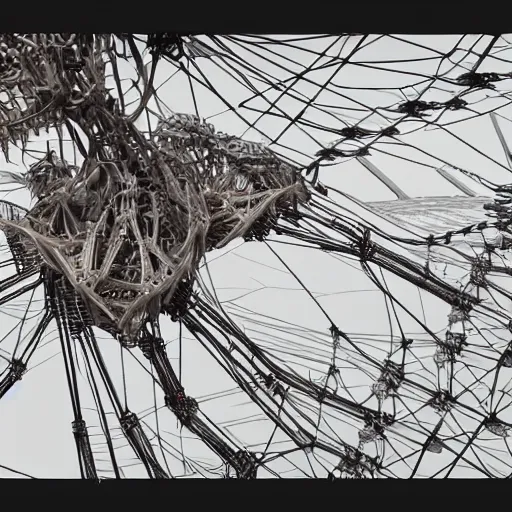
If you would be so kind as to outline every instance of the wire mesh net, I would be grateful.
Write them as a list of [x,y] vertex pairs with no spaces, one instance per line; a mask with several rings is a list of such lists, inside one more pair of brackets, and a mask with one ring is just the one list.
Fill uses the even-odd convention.
[[233,35],[227,36],[31,34],[0,35],[0,139],[3,155],[0,210],[1,246],[0,434],[17,448],[2,450],[1,468],[6,476],[141,477],[312,478],[506,477],[512,474],[510,392],[512,296],[508,288],[512,231],[509,134],[511,47],[507,36],[407,36],[397,35],[277,36]]

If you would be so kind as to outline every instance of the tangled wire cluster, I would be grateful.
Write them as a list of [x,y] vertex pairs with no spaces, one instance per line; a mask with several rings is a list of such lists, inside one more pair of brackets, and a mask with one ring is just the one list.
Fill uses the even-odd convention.
[[[358,478],[479,475],[501,477],[512,475],[512,453],[509,448],[512,297],[507,288],[512,230],[510,187],[496,170],[510,172],[510,155],[503,130],[510,93],[510,45],[505,37],[478,38],[467,49],[464,37],[443,51],[411,39],[350,35],[309,37],[132,35],[14,34],[0,36],[0,141],[7,164],[17,150],[32,160],[26,173],[2,171],[0,178],[30,191],[27,209],[6,200],[0,201],[0,226],[5,236],[5,257],[0,268],[13,271],[0,281],[0,311],[13,312],[14,326],[1,342],[0,397],[9,396],[52,335],[64,364],[73,410],[72,430],[78,451],[81,475],[86,478],[121,477],[138,468],[152,478],[198,475],[246,478],[296,476]],[[420,186],[439,180],[461,197],[417,198],[382,165],[406,161],[408,172],[429,173]],[[453,126],[465,126],[485,114],[505,156],[505,164],[467,142],[475,130],[459,135]],[[424,148],[418,138],[426,129],[472,150],[490,165],[478,169],[442,154],[444,139]],[[44,130],[55,135],[58,147],[35,150],[34,143]],[[368,56],[369,47],[384,45],[387,57],[377,61]],[[390,59],[399,50],[425,52],[417,59]],[[170,110],[159,97],[165,85],[179,113]],[[164,409],[178,421],[176,429],[160,420]],[[151,385],[143,390],[135,370],[150,378]],[[141,405],[127,392],[136,381]],[[374,188],[390,199],[359,193]],[[254,274],[251,265],[266,269],[268,276]],[[233,86],[224,93],[219,84],[229,79]],[[371,185],[361,184],[363,171],[372,178]],[[236,271],[236,256],[249,267]],[[227,259],[229,266],[221,272],[214,269]],[[182,369],[186,359],[195,361],[187,372]],[[374,72],[382,73],[383,83],[375,84]],[[357,81],[349,74],[339,78],[352,65]]]
[[[232,147],[242,142],[232,138],[228,144],[229,153],[217,148],[217,140],[213,132],[201,140],[199,132],[185,131],[186,136],[196,135],[199,140],[191,144],[184,137],[162,128],[158,133],[158,144],[139,138],[142,147],[132,150],[122,139],[122,134],[116,134],[114,122],[105,136],[119,140],[111,145],[103,144],[80,170],[73,170],[51,153],[31,168],[26,178],[27,186],[38,200],[22,222],[3,223],[27,240],[26,254],[31,255],[35,247],[47,266],[64,277],[78,293],[88,310],[86,326],[94,325],[122,338],[127,342],[136,343],[144,323],[176,308],[173,300],[180,283],[192,281],[200,261],[207,251],[224,246],[237,237],[250,237],[263,216],[268,222],[306,198],[304,186],[296,180],[294,170],[275,159],[262,162],[261,155],[253,164],[254,155],[233,154]],[[23,253],[15,260],[26,265],[26,257]],[[193,159],[196,152],[202,153],[201,159]]]
[[[23,223],[9,223],[9,228],[30,239],[26,250],[29,255],[35,246],[49,267],[67,280],[78,293],[88,310],[88,325],[94,325],[133,343],[138,339],[144,322],[174,308],[173,297],[181,282],[194,280],[194,272],[207,251],[224,246],[237,237],[248,237],[263,216],[277,218],[278,210],[284,211],[306,197],[304,186],[297,181],[297,173],[288,165],[284,165],[269,151],[235,138],[216,134],[212,125],[204,125],[197,116],[176,115],[157,126],[154,140],[148,140],[112,106],[112,101],[105,89],[103,54],[106,42],[100,38],[97,43],[72,35],[42,37],[7,37],[8,56],[16,49],[17,61],[11,62],[2,83],[17,88],[26,97],[32,95],[38,99],[27,112],[12,108],[18,130],[9,134],[23,141],[34,122],[52,122],[43,112],[51,111],[54,124],[66,118],[74,120],[94,142],[81,169],[73,169],[51,152],[31,168],[26,177],[27,187],[38,200]],[[20,58],[25,66],[13,66]],[[7,123],[6,130],[12,128],[13,123]],[[25,262],[22,254],[16,261]]]

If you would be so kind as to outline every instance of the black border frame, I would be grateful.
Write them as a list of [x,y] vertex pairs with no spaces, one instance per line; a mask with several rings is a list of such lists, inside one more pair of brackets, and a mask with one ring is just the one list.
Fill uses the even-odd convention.
[[252,3],[210,1],[206,2],[168,2],[148,1],[133,3],[118,1],[101,2],[89,0],[81,4],[77,2],[40,2],[36,0],[27,0],[21,5],[14,1],[4,0],[2,4],[0,14],[0,32],[90,32],[103,33],[114,32],[149,33],[162,31],[180,33],[213,33],[217,34],[238,33],[284,33],[288,34],[339,33],[454,34],[474,33],[495,34],[512,32],[512,25],[506,14],[495,13],[491,6],[487,11],[477,4],[471,9],[470,2],[425,2],[421,4],[415,2],[365,1],[352,0],[336,2],[327,1],[319,2],[296,1],[266,2],[258,0]]
[[[499,493],[499,481],[491,479],[402,480],[388,479],[364,480],[341,480],[333,481],[308,479],[212,480],[191,478],[172,480],[108,480],[96,481],[72,479],[42,479],[34,480],[8,479],[0,480],[0,491],[6,507],[13,506],[18,501],[27,506],[50,506],[54,511],[57,505],[72,511],[75,506],[81,510],[102,505],[101,510],[116,509],[128,504],[128,510],[161,509],[172,509],[212,507],[215,512],[217,507],[223,511],[230,506],[239,511],[259,510],[264,512],[282,509],[308,510],[314,512],[318,509],[355,510],[381,512],[402,508],[410,512],[418,510],[440,510],[470,506],[470,510],[485,507],[500,506],[493,499],[493,495],[506,504],[506,498]],[[507,493],[504,487],[501,493]]]
[[[351,2],[295,2],[269,3],[258,1],[253,4],[220,2],[144,2],[130,4],[126,2],[40,2],[28,0],[21,6],[14,2],[2,2],[0,14],[0,32],[51,32],[55,31],[148,33],[161,31],[181,33],[285,33],[289,34],[336,33],[458,34],[469,33],[483,33],[487,34],[512,33],[512,24],[505,13],[501,15],[491,8],[485,11],[478,5],[471,9],[469,3],[459,3]],[[469,480],[453,479],[429,483],[418,480],[405,481],[387,480],[343,480],[334,482],[296,479],[255,481],[182,479],[169,481],[129,480],[104,480],[97,482],[78,480],[40,480],[0,479],[1,494],[7,505],[40,505],[49,498],[48,506],[60,505],[64,508],[77,504],[84,508],[107,497],[113,502],[101,503],[106,507],[129,504],[130,508],[214,505],[213,498],[219,498],[215,504],[222,508],[231,504],[245,509],[248,505],[266,509],[271,505],[288,508],[328,507],[393,508],[404,505],[408,510],[432,506],[463,506],[466,500],[476,507],[489,503],[496,484],[485,479]]]

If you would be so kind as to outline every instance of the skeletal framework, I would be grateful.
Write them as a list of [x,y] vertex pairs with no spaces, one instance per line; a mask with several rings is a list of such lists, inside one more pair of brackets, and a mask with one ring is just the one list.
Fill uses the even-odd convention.
[[[235,139],[228,142],[229,152],[217,144],[214,134],[195,140],[193,150],[209,153],[197,162],[189,153],[190,145],[168,130],[159,133],[160,144],[148,144],[125,162],[120,158],[123,148],[109,155],[102,151],[75,173],[52,153],[31,169],[27,176],[27,185],[38,200],[23,221],[9,224],[9,228],[28,240],[17,264],[26,265],[24,254],[40,253],[47,265],[75,289],[88,312],[85,319],[77,316],[72,328],[75,333],[83,326],[94,325],[135,344],[144,322],[165,312],[174,316],[187,305],[174,300],[177,289],[193,282],[195,270],[207,251],[224,246],[236,237],[264,236],[259,225],[264,229],[279,215],[306,197],[305,187],[296,179],[297,173],[271,156],[234,154],[230,148],[243,142]],[[142,156],[147,151],[149,155],[145,160]]]
[[[511,272],[507,254],[512,244],[512,188],[475,171],[439,158],[436,166],[420,162],[465,197],[414,199],[374,163],[376,153],[416,162],[400,153],[405,147],[434,158],[407,136],[432,126],[452,135],[450,125],[486,115],[510,165],[510,154],[498,112],[507,107],[511,48],[506,38],[490,37],[482,49],[462,49],[462,38],[449,53],[406,42],[433,54],[422,59],[437,66],[435,73],[406,72],[420,81],[380,89],[390,96],[395,89],[401,101],[371,106],[352,98],[349,105],[337,106],[335,97],[380,87],[350,86],[334,79],[348,65],[380,69],[391,64],[355,59],[370,43],[367,36],[351,35],[286,38],[250,36],[179,36],[161,33],[141,38],[129,35],[15,34],[0,36],[0,141],[7,164],[16,149],[34,159],[25,173],[1,171],[3,181],[26,188],[32,197],[28,209],[7,200],[0,201],[0,224],[8,250],[1,267],[11,271],[0,283],[2,309],[25,300],[25,312],[0,345],[6,366],[0,368],[0,398],[18,384],[54,327],[64,363],[73,408],[73,427],[82,478],[126,477],[133,453],[150,479],[183,476],[308,476],[334,479],[430,476],[510,476],[512,469],[510,401],[512,299],[506,281]],[[270,256],[290,281],[276,288],[265,314],[243,300],[258,289],[230,298],[214,286],[209,266],[240,246],[254,246],[254,259]],[[347,286],[362,276],[383,301],[327,305],[325,295],[311,290],[294,266],[309,265],[312,252],[360,272],[345,279],[338,270],[327,278]],[[232,385],[215,392],[203,368],[193,377],[206,385],[206,396],[188,396],[182,374],[182,352],[185,341],[205,350]],[[221,132],[200,113],[194,82],[218,99],[248,127],[264,134],[269,144]],[[339,164],[356,163],[397,200],[365,202],[337,186],[327,172]],[[133,355],[155,384],[154,407],[137,414],[129,408],[124,353]],[[178,94],[183,83],[190,87],[195,115],[165,111],[158,90],[176,75],[185,80],[168,91]],[[308,299],[308,317],[286,321],[276,306],[295,306],[279,292],[293,285]],[[236,107],[214,86],[213,64],[251,94]],[[349,332],[342,324],[357,319],[357,309],[374,308],[375,323],[382,309],[388,332],[373,335],[367,318],[362,333]],[[207,404],[233,394],[247,396],[248,415],[221,422],[226,414],[244,414]],[[104,354],[115,342],[121,351],[122,391]],[[35,154],[30,148],[37,137],[54,130],[60,147]],[[160,425],[158,411],[166,407],[179,422],[174,435]],[[307,141],[291,147],[282,142],[292,128]],[[197,457],[195,444],[183,449],[184,431],[207,448]],[[162,84],[157,86],[158,69],[164,65],[176,70]],[[427,308],[448,315],[443,326],[430,321]],[[83,406],[85,383],[93,400],[94,419]],[[121,447],[108,414],[113,414],[128,445]],[[168,338],[176,331],[180,354],[171,358]],[[297,115],[286,112],[286,98],[305,105]],[[255,57],[289,74],[277,79]],[[488,98],[505,102],[499,107],[479,108]],[[42,291],[38,315],[31,312],[37,291]],[[250,432],[241,427],[254,421],[266,425]],[[122,65],[136,72],[136,79],[124,79]],[[421,311],[411,306],[411,289],[419,298]],[[307,69],[301,53],[318,56]],[[302,83],[319,86],[315,93],[299,90]],[[316,80],[314,73],[332,69],[332,76]],[[392,290],[408,285],[409,299]],[[275,125],[258,128],[267,115]],[[91,428],[103,441],[91,442]],[[401,73],[394,60],[388,72]],[[243,118],[244,107],[254,116]]]

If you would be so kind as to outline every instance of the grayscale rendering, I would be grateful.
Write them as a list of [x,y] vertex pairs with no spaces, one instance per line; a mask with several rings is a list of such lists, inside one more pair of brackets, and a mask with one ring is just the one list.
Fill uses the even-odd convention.
[[341,34],[336,36],[242,35],[223,36],[32,34],[0,35],[1,250],[0,313],[0,473],[3,477],[68,478],[504,478],[512,474],[510,390],[512,309],[509,281],[511,236],[510,135],[511,44],[508,36],[465,35],[427,36]]

